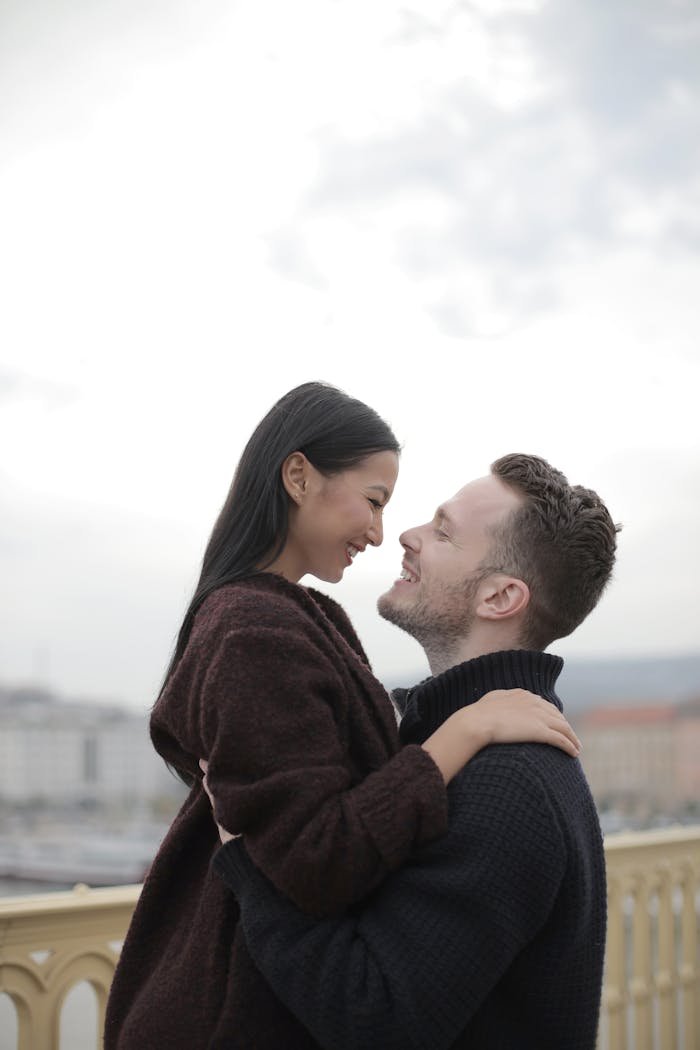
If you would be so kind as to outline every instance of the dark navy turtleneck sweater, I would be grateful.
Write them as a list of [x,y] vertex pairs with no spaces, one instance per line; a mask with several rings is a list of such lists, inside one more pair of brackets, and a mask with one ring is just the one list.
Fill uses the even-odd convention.
[[[250,954],[281,1000],[299,1017],[319,1047],[341,1050],[594,1050],[604,957],[606,888],[602,840],[595,808],[579,762],[552,746],[520,744],[491,746],[479,752],[449,786],[449,833],[419,850],[371,896],[343,917],[319,921],[309,918],[276,891],[254,867],[238,839],[221,848],[213,863],[239,900],[242,924]],[[403,743],[421,743],[453,712],[496,688],[527,687],[562,708],[554,687],[563,662],[550,654],[514,651],[478,657],[394,696],[402,715],[400,730]]]

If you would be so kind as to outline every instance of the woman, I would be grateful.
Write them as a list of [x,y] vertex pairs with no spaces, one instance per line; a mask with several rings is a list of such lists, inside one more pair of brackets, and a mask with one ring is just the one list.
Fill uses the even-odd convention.
[[553,706],[533,697],[524,722],[522,694],[514,702],[492,695],[452,716],[425,744],[400,748],[391,701],[375,678],[349,620],[334,601],[297,583],[306,573],[334,583],[367,546],[382,542],[382,512],[392,494],[398,470],[398,444],[390,429],[371,409],[329,386],[310,382],[290,392],[264,417],[247,445],[204,556],[203,569],[150,723],[154,745],[164,758],[193,781],[192,790],[165,839],[147,879],[126,940],[110,996],[105,1035],[105,1050],[137,1050],[223,1046],[258,1050],[314,1046],[309,1035],[275,997],[251,961],[239,929],[235,899],[208,866],[219,841],[197,760],[206,758],[219,824],[244,835],[250,857],[281,891],[303,909],[317,916],[342,911],[364,896],[417,847],[446,829],[446,784],[486,740],[543,739],[576,754],[575,736]]

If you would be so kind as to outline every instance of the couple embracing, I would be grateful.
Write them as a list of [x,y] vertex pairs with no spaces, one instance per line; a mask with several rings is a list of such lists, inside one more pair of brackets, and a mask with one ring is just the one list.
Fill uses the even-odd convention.
[[605,944],[605,871],[600,826],[555,685],[563,662],[544,650],[576,628],[594,608],[612,574],[618,531],[601,499],[534,455],[506,455],[438,507],[428,522],[402,533],[402,575],[378,601],[379,613],[421,642],[432,676],[390,699],[372,673],[361,643],[340,605],[299,581],[307,575],[335,583],[367,546],[383,542],[382,516],[397,480],[399,445],[390,428],[372,409],[328,385],[310,382],[285,395],[259,424],[245,449],[206,550],[201,575],[152,715],[151,732],[156,750],[190,783],[190,792],[151,866],[124,945],[108,1004],[105,1050],[395,1050],[594,1050]]

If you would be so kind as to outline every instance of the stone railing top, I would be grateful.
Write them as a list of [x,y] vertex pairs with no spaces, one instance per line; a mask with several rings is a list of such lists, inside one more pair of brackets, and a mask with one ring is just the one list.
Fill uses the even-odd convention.
[[693,826],[675,826],[667,828],[638,831],[626,831],[614,833],[605,837],[604,844],[606,852],[616,851],[642,847],[666,846],[678,844],[682,845],[696,841],[700,844],[700,825]]

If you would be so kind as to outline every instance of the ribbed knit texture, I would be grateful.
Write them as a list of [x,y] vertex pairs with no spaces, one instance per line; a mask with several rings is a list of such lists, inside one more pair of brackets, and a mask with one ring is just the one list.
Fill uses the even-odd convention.
[[562,704],[555,691],[556,681],[563,666],[563,660],[559,657],[535,651],[511,650],[481,656],[459,665],[408,690],[396,689],[393,694],[394,702],[402,715],[400,736],[403,743],[421,743],[456,710],[477,701],[491,690],[519,688],[526,689],[545,698],[562,710]]
[[[446,831],[447,793],[437,767],[421,747],[400,748],[394,712],[388,696],[371,673],[366,657],[345,613],[331,599],[268,573],[217,590],[199,609],[188,646],[168,686],[152,712],[151,731],[156,749],[170,762],[199,776],[198,758],[207,758],[220,823],[243,834],[255,863],[288,898],[316,915],[336,914],[364,896],[420,844]],[[219,842],[208,801],[198,781],[169,831],[147,877],[124,946],[110,994],[105,1035],[105,1050],[210,1050],[214,1046],[258,1050],[314,1046],[313,1040],[273,993],[252,962],[239,929],[236,900],[208,867]]]
[[[326,1050],[594,1050],[604,957],[606,889],[602,839],[595,809],[579,762],[553,747],[526,744],[492,746],[481,751],[450,784],[450,829],[445,837],[420,849],[365,902],[343,917],[313,922],[291,905],[258,872],[239,841],[220,848],[213,865],[238,897],[248,950],[279,995]],[[554,684],[563,662],[547,654],[518,652],[493,654],[465,663],[397,697],[405,712],[400,734],[411,741],[420,741],[455,710],[493,688],[516,686],[535,688],[559,706]]]

